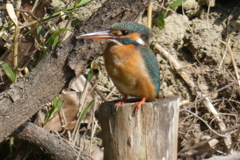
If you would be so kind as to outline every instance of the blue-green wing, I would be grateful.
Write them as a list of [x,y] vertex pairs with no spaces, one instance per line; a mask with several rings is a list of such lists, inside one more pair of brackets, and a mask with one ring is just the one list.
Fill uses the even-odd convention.
[[139,49],[143,57],[148,70],[150,76],[155,86],[156,93],[158,94],[160,90],[160,76],[158,63],[154,53],[148,48],[143,46],[138,46],[137,48]]

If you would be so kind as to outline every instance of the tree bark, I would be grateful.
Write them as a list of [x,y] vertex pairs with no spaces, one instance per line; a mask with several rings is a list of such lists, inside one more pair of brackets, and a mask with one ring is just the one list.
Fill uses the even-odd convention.
[[102,130],[103,141],[104,151],[104,160],[163,160],[177,160],[177,148],[178,126],[179,107],[179,103],[180,99],[176,97],[172,97],[143,104],[141,108],[138,112],[134,118],[132,115],[135,106],[136,105],[132,103],[128,103],[121,106],[116,110],[115,103],[111,102],[107,102],[102,104],[96,114],[101,126]]
[[90,31],[94,31],[102,29],[108,29],[111,24],[119,21],[128,20],[134,21],[144,10],[150,0],[146,0],[138,1],[133,0],[129,1],[106,1],[101,8],[89,18],[86,22],[74,35],[55,51],[45,57],[29,75],[22,78],[16,83],[11,85],[9,89],[0,94],[0,143],[15,130],[30,118],[48,102],[52,100],[63,88],[67,86],[71,78],[75,76],[73,71],[70,68],[74,69],[76,75],[80,74],[88,65],[88,61],[97,57],[104,46],[98,41],[90,44],[89,41],[84,40],[76,41],[75,36]]
[[76,160],[78,153],[74,148],[66,143],[65,143],[60,139],[59,139],[54,135],[50,133],[44,129],[37,126],[31,123],[27,122],[20,127],[16,130],[15,134],[17,135],[16,137],[23,140],[27,140],[27,141],[40,147],[47,153],[51,155],[54,159],[61,160]]

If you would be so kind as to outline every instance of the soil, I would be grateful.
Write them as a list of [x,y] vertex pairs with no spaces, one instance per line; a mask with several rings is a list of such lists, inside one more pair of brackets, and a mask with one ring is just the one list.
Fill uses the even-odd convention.
[[[165,26],[162,30],[154,23],[152,29],[152,48],[156,54],[160,69],[161,75],[161,90],[165,96],[177,95],[181,97],[182,102],[181,109],[187,109],[194,113],[196,113],[198,117],[183,111],[180,113],[179,126],[179,144],[178,148],[179,154],[179,160],[191,160],[208,158],[217,155],[225,155],[235,150],[239,151],[238,131],[230,128],[239,125],[239,114],[240,104],[239,99],[240,87],[236,80],[236,73],[239,74],[240,60],[240,33],[240,3],[238,0],[224,1],[212,1],[209,8],[206,1],[189,0],[176,10],[170,10],[168,15],[165,19]],[[102,55],[96,61],[99,67],[98,88],[100,90],[108,96],[108,100],[112,100],[120,97],[120,95],[108,78],[103,62]],[[211,129],[216,130],[219,134],[223,132],[218,126],[218,124],[213,113],[209,111],[201,101],[196,102],[201,96],[206,94],[220,115],[220,118],[229,131],[224,132],[231,132],[231,151],[220,136],[213,133]],[[177,61],[183,67],[179,70],[176,70],[169,60],[155,49],[156,44],[163,46]],[[156,22],[156,20],[162,7],[161,3],[154,1],[153,14],[154,15],[153,22]],[[179,72],[186,74],[196,87],[191,86],[180,76]],[[147,26],[147,14],[146,12],[138,22]],[[203,118],[207,125],[199,118]],[[200,142],[204,144],[199,146]],[[226,88],[221,90],[224,86]]]
[[[179,160],[187,160],[204,159],[212,157],[216,155],[224,156],[235,151],[240,151],[240,144],[238,126],[239,126],[240,92],[240,83],[237,82],[240,66],[240,4],[239,0],[231,0],[227,2],[223,0],[210,0],[210,6],[207,0],[187,0],[182,6],[175,10],[163,7],[162,3],[155,0],[153,9],[152,44],[151,46],[155,53],[158,61],[161,75],[161,90],[165,96],[177,95],[181,97],[181,110],[179,118],[179,145],[178,143]],[[96,61],[99,69],[97,88],[106,95],[108,100],[113,100],[121,96],[109,80],[103,64],[103,59],[100,55]],[[102,5],[105,0],[96,0],[89,3],[78,12],[80,13],[73,16],[83,21]],[[156,44],[160,44],[181,66],[181,68],[176,69],[172,63],[155,48]],[[163,8],[169,10],[169,14],[165,19],[165,27],[161,30],[155,23],[160,11]],[[102,157],[102,149],[98,148],[97,145],[101,147],[101,139],[97,138],[94,143],[97,149],[93,151],[91,156],[95,158],[94,153],[98,157]],[[210,111],[202,100],[199,100],[203,95],[208,97],[217,113]],[[147,21],[147,13],[144,13],[138,22],[142,24],[146,25]],[[188,82],[182,78],[181,73],[187,76],[194,86],[190,86]],[[220,135],[228,133],[229,143]],[[226,129],[221,129],[220,120]],[[65,5],[63,3],[59,4],[57,2],[56,7]],[[91,126],[89,122],[88,126]]]
[[[164,29],[160,29],[156,26],[153,27],[153,44],[158,43],[166,48],[167,50],[178,62],[182,66],[181,71],[187,74],[196,85],[196,88],[192,88],[182,79],[169,61],[160,54],[157,53],[157,58],[160,64],[161,76],[162,83],[161,86],[162,92],[167,96],[174,94],[180,96],[182,101],[186,100],[193,103],[198,97],[198,92],[208,96],[228,129],[239,124],[239,98],[240,88],[239,83],[229,84],[236,81],[236,74],[239,74],[240,60],[240,32],[240,5],[239,1],[228,1],[230,2],[216,1],[214,6],[210,8],[206,5],[194,0],[189,0],[180,8],[175,12],[166,17]],[[210,147],[205,145],[201,147],[192,148],[204,139],[203,137],[208,136],[207,140],[214,135],[209,130],[207,126],[198,118],[189,115],[181,111],[180,117],[179,130],[179,159],[199,159],[211,157],[214,155],[224,155],[229,151],[222,141],[223,139],[219,137],[215,139],[219,142]],[[186,107],[208,122],[210,126],[219,131],[218,125],[214,119],[213,114],[201,103],[195,103],[190,107],[182,104],[181,109]],[[233,150],[239,150],[238,132],[231,135],[234,145],[232,144]],[[223,87],[227,88],[220,91],[215,91]],[[216,152],[217,148],[223,153]]]
[[[232,153],[223,141],[223,138],[217,136],[213,139],[214,134],[208,129],[211,127],[221,133],[214,116],[204,105],[201,101],[197,103],[194,101],[200,98],[200,94],[207,95],[220,115],[220,118],[227,127],[229,129],[239,124],[239,118],[238,118],[240,106],[239,99],[240,87],[236,80],[236,73],[239,74],[240,60],[240,15],[240,1],[234,0],[228,2],[224,1],[216,1],[210,8],[208,5],[195,0],[188,0],[183,6],[172,12],[165,19],[165,26],[162,30],[157,26],[153,24],[152,33],[152,48],[155,52],[159,64],[161,75],[161,90],[165,96],[177,95],[181,97],[182,103],[186,102],[191,105],[182,105],[181,108],[187,108],[205,120],[209,124],[209,128],[197,117],[195,117],[185,112],[180,112],[179,135],[179,159],[200,159],[212,157],[215,155],[225,155],[228,153]],[[196,86],[194,89],[185,82],[171,63],[154,48],[155,44],[159,44],[165,48],[178,62],[182,66],[181,71],[185,73]],[[234,132],[231,134],[233,150],[239,151],[239,143],[237,130],[230,130]],[[114,86],[109,82],[107,77],[103,76],[98,84],[110,89]],[[155,0],[153,9],[156,17],[158,16],[160,8]],[[138,22],[146,25],[147,18],[145,14]],[[198,146],[198,144],[206,139],[210,139],[202,145]],[[99,57],[99,62],[102,67],[102,57]],[[119,94],[113,92],[112,98]],[[106,75],[104,69],[102,71],[103,75]],[[224,87],[226,89],[220,90]]]
[[[155,34],[153,40],[155,43],[159,43],[168,49],[168,50],[179,62],[183,66],[183,70],[188,74],[197,85],[199,90],[206,94],[216,89],[218,89],[224,86],[230,82],[236,80],[230,53],[226,50],[226,45],[220,41],[224,41],[231,47],[233,54],[233,58],[239,68],[240,64],[240,56],[238,56],[240,52],[239,47],[240,14],[239,9],[235,8],[236,4],[223,4],[216,2],[215,7],[211,7],[208,15],[207,12],[207,6],[197,7],[198,11],[194,18],[189,18],[185,15],[173,13],[165,19],[166,26],[162,31],[157,27],[153,28]],[[182,99],[186,99],[190,100],[196,97],[186,87],[179,77],[174,76],[172,68],[162,57],[158,57],[160,64],[160,68],[162,72],[162,89],[164,93],[181,95]],[[233,90],[229,89],[224,91],[225,92],[220,95],[226,98],[233,96]],[[217,94],[213,98],[219,98]],[[237,89],[235,95],[238,96]],[[226,6],[230,8],[226,10]],[[235,3],[239,3],[236,0]]]

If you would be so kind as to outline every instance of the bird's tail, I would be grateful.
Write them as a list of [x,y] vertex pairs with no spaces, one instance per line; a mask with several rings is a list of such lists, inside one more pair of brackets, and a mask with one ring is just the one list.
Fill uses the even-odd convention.
[[165,97],[162,92],[159,92],[157,96],[157,99],[161,99],[165,98]]

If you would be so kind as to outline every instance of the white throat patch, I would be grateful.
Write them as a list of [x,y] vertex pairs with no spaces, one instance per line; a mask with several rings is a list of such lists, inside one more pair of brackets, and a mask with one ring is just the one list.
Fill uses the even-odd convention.
[[145,46],[146,45],[144,41],[139,37],[136,41],[137,42],[141,45]]
[[114,39],[109,39],[109,41],[113,42],[120,46],[123,46],[123,44],[118,41]]

